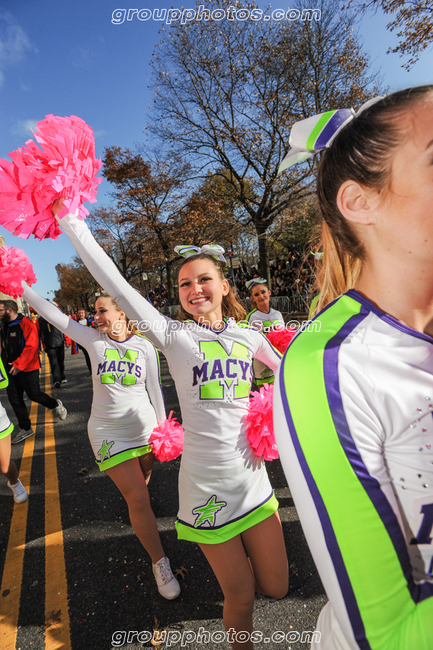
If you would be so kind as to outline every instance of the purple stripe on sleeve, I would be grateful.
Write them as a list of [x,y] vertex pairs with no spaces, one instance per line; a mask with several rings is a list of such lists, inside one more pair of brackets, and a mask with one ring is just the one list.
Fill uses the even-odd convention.
[[432,343],[433,343],[433,339],[428,335],[418,331],[404,324],[389,314],[383,311],[364,296],[353,289],[347,292],[346,294],[361,304],[376,315],[382,320],[393,327],[416,338]]

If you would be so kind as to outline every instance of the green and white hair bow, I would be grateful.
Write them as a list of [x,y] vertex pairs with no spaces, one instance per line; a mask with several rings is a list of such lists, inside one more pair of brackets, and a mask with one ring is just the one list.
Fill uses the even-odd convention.
[[254,278],[245,282],[245,284],[248,290],[250,290],[254,285],[255,284],[266,284],[267,282],[267,280],[263,278],[259,277],[258,278]]
[[219,260],[224,263],[227,263],[223,255],[225,251],[221,246],[217,245],[208,244],[201,247],[196,246],[192,245],[179,245],[174,248],[175,252],[181,256],[185,258],[195,255],[200,254],[204,254],[209,255]]
[[295,164],[306,161],[311,157],[324,149],[329,147],[337,135],[343,128],[363,111],[383,98],[383,96],[379,96],[365,102],[357,112],[352,109],[338,109],[325,112],[295,123],[292,128],[290,135],[289,142],[291,148],[279,167],[278,172],[279,173]]

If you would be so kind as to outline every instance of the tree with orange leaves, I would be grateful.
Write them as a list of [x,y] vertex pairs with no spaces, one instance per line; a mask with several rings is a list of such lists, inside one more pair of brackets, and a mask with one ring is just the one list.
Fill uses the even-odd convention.
[[95,293],[99,292],[100,288],[79,257],[75,256],[72,263],[66,264],[57,264],[56,268],[60,289],[55,292],[55,300],[61,309],[66,311],[69,306],[75,313],[79,308],[83,308],[89,311],[93,308],[95,301]]
[[175,156],[171,156],[170,162],[148,158],[140,146],[134,151],[111,146],[105,150],[103,172],[104,176],[116,188],[112,195],[116,202],[115,209],[100,209],[93,212],[95,233],[124,276],[130,280],[136,273],[130,271],[138,268],[140,272],[148,272],[161,265],[165,267],[167,285],[170,303],[174,300],[172,269],[177,257],[173,250],[175,245],[185,243],[200,245],[207,243],[229,244],[236,235],[235,217],[215,196],[205,192],[201,187],[193,189],[193,172],[190,164]]

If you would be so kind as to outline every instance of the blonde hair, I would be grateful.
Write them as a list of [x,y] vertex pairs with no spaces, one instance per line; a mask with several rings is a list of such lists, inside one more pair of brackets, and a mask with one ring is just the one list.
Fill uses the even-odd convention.
[[[223,296],[221,305],[222,315],[228,318],[233,318],[238,322],[244,320],[247,312],[244,306],[239,300],[236,295],[236,288],[231,286],[229,282],[229,291],[227,295]],[[184,265],[190,262],[201,259],[210,261],[216,269],[221,280],[226,280],[222,264],[218,260],[211,256],[206,254],[200,253],[184,259],[179,268],[178,273]],[[182,305],[180,305],[177,316],[178,321],[194,320],[192,315],[185,310]]]
[[366,254],[364,247],[355,230],[338,210],[337,197],[339,189],[345,181],[352,180],[367,188],[379,191],[386,188],[390,181],[393,152],[400,146],[404,135],[404,129],[399,118],[403,112],[433,93],[433,85],[407,89],[388,95],[364,110],[339,132],[332,144],[322,155],[318,171],[317,188],[321,213],[323,218],[321,235],[322,259],[317,265],[316,286],[321,294],[312,315],[317,313],[336,298],[355,286],[362,270],[362,264]]
[[[132,323],[126,314],[125,313],[126,324],[128,331],[128,332],[141,335],[141,334],[134,324]],[[108,294],[104,292],[99,295],[98,298],[105,298],[110,299],[112,304],[116,310],[117,311],[124,311],[113,298],[113,297]]]
[[338,238],[334,238],[325,220],[323,219],[321,233],[321,245],[323,253],[323,257],[315,262],[316,270],[316,278],[315,287],[319,292],[318,300],[310,316],[311,317],[321,311],[325,306],[350,289],[355,287],[361,272],[362,266],[362,259],[353,255],[349,252],[338,246],[339,242]]

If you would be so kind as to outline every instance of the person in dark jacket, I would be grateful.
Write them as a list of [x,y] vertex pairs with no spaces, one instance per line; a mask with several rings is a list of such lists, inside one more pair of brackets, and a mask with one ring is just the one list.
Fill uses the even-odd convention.
[[27,409],[23,397],[24,391],[31,400],[55,411],[61,420],[66,419],[67,411],[60,400],[55,399],[40,390],[39,381],[39,337],[37,327],[30,319],[19,313],[17,303],[12,300],[5,300],[1,303],[5,309],[2,313],[0,334],[1,342],[1,357],[9,379],[9,384],[6,389],[9,401],[18,420],[20,430],[11,441],[15,444],[34,434]]
[[[65,375],[65,338],[62,332],[54,326],[46,321],[41,315],[37,320],[41,340],[44,348],[48,356],[50,365],[53,383],[55,388],[60,388],[61,384],[67,382]],[[66,343],[68,348],[70,346]]]
[[[78,310],[77,320],[80,324],[85,326],[92,327],[92,323],[91,319],[86,316],[86,311],[82,308]],[[89,376],[92,376],[92,371],[90,358],[88,353],[86,349],[78,344],[78,349],[82,350],[85,357],[87,367],[89,372]]]

